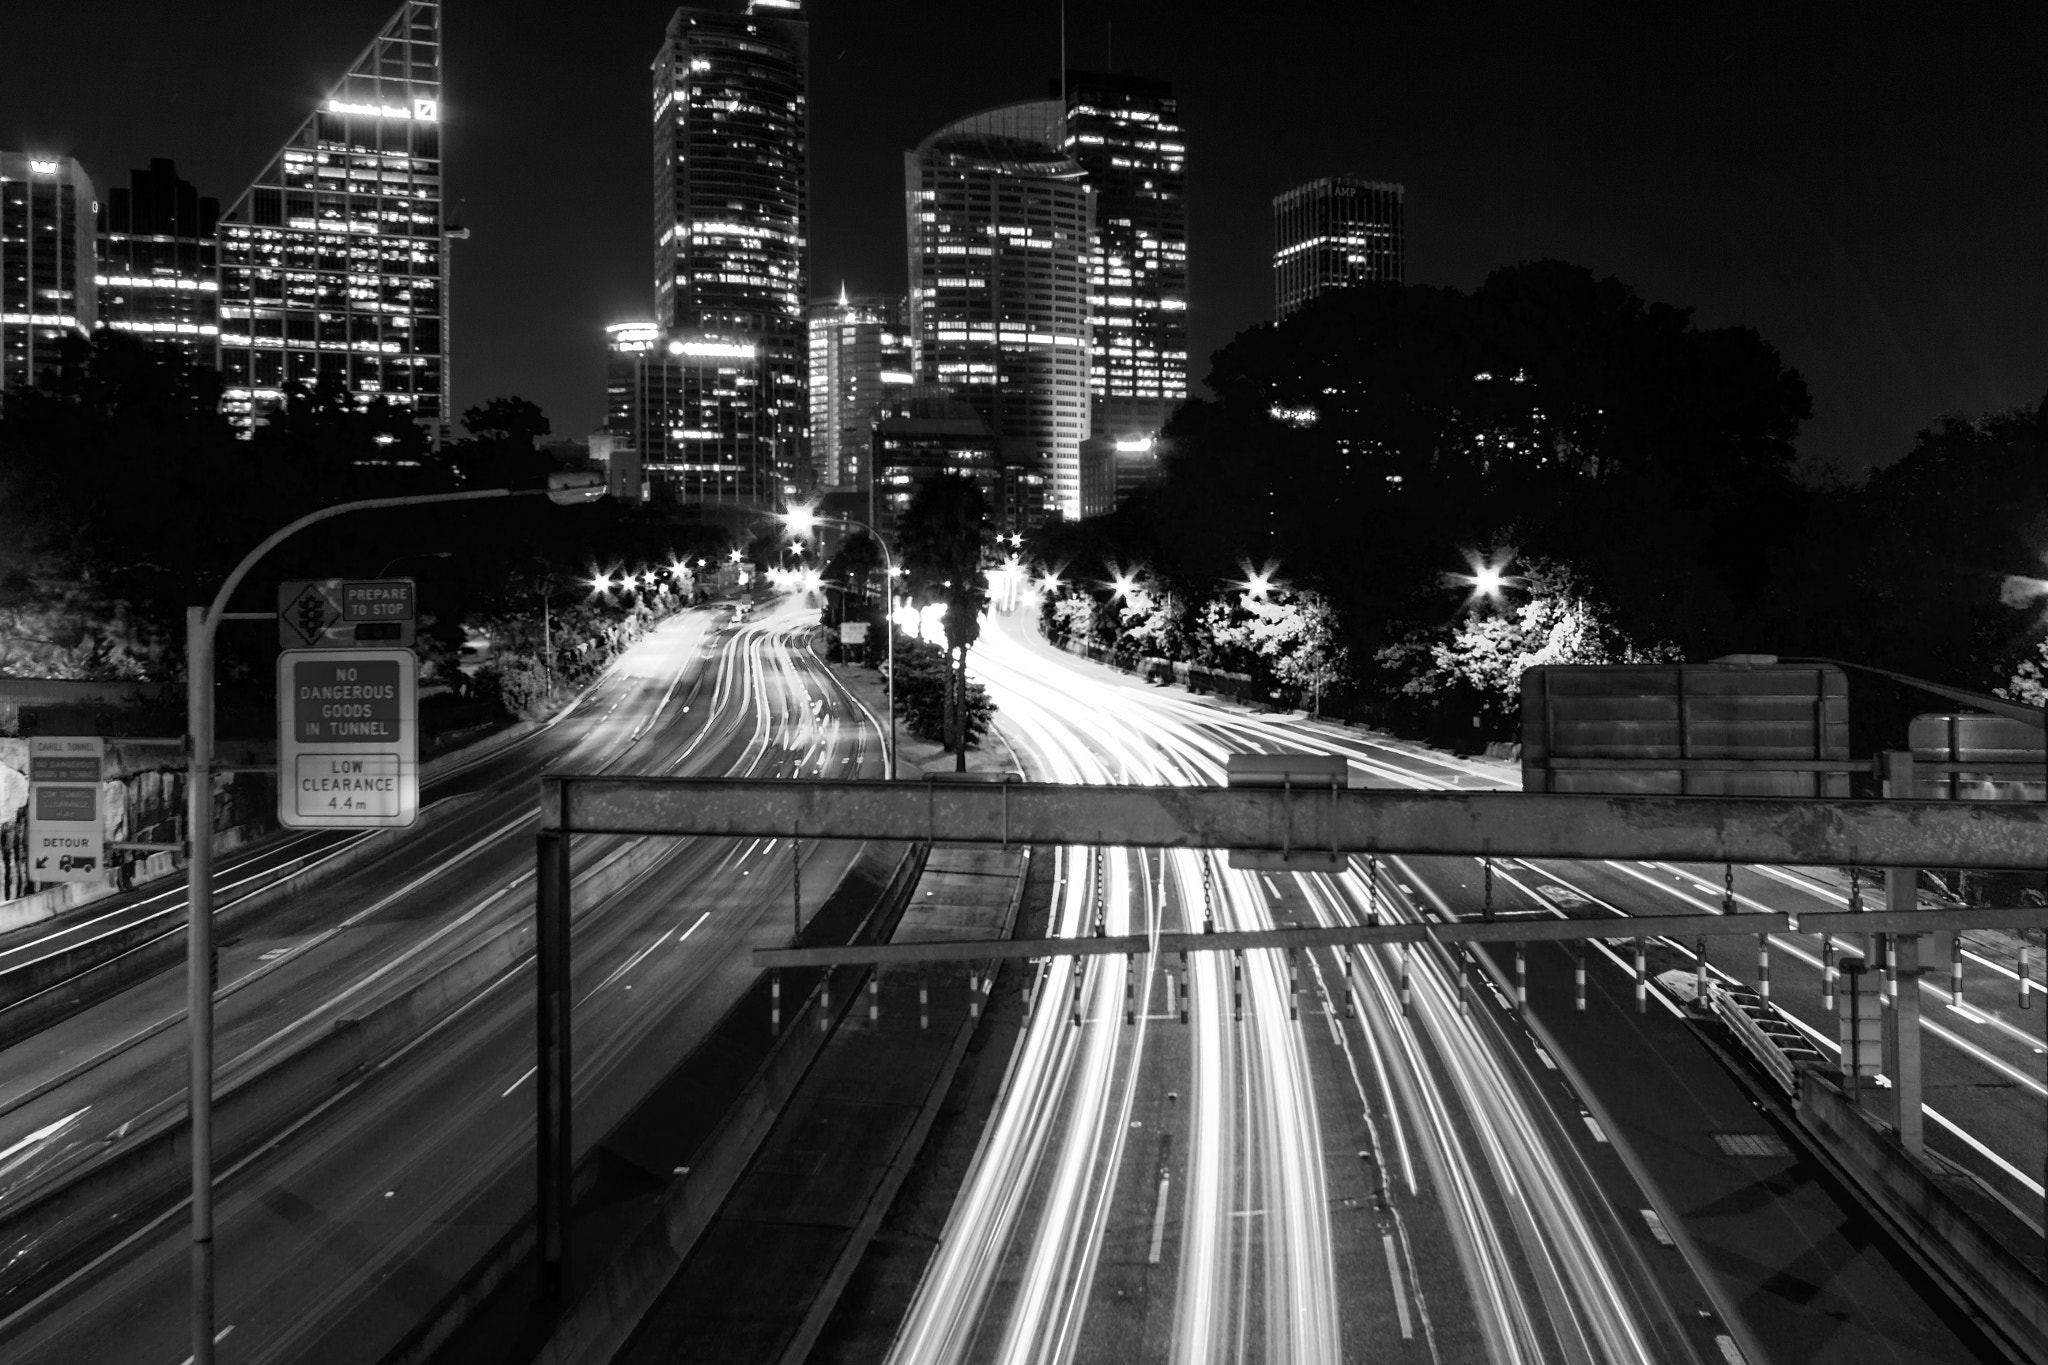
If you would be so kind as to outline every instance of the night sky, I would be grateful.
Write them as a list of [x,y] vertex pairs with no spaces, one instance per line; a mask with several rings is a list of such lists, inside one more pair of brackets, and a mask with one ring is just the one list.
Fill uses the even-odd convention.
[[[1701,323],[1754,325],[1805,375],[1815,398],[1801,453],[1853,473],[1897,458],[1935,413],[2031,404],[2048,391],[2048,101],[2041,98],[2048,6],[1727,3],[1669,6],[1215,5],[1071,0],[1067,22],[1070,65],[1115,67],[1172,80],[1180,94],[1190,156],[1192,378],[1235,332],[1270,315],[1270,196],[1300,181],[1343,170],[1407,185],[1407,279],[1469,288],[1500,264],[1553,255],[1619,276],[1648,298],[1695,306]],[[673,6],[653,0],[448,0],[444,10],[448,187],[474,237],[457,246],[453,367],[456,409],[508,392],[540,402],[562,436],[583,435],[601,419],[604,323],[649,311],[651,263],[648,66]],[[103,187],[159,155],[225,205],[239,194],[394,9],[389,0],[67,1],[9,4],[0,26],[0,147],[77,155]],[[1043,94],[1060,61],[1057,0],[998,5],[918,0],[812,0],[813,293],[903,289],[902,153],[940,124],[977,109]]]

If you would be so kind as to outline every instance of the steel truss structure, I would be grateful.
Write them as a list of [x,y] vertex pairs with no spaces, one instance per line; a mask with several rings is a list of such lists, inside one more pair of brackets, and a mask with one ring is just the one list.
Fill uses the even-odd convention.
[[[570,1202],[570,839],[576,835],[823,839],[1219,850],[1298,860],[1300,872],[1341,870],[1351,855],[1420,854],[2048,871],[2048,806],[2016,803],[1386,791],[1313,787],[1113,787],[1016,782],[902,783],[871,781],[548,775],[541,779],[537,844],[537,1095],[538,1227],[543,1293],[558,1300],[566,1284]],[[1305,949],[1376,943],[1608,940],[1750,936],[1792,931],[1893,935],[1895,973],[1917,973],[1917,934],[1970,929],[2048,927],[2048,907],[1916,909],[1908,896],[1888,894],[1884,911],[1657,916],[1529,921],[1470,919],[1230,932],[756,950],[756,965],[769,968],[1267,949]],[[1898,1030],[1917,1082],[1917,1001]]]

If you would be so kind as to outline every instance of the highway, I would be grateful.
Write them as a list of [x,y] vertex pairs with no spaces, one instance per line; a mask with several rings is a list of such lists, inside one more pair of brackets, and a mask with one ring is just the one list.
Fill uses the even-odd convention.
[[[1188,964],[1053,961],[1041,972],[1008,1086],[894,1351],[897,1361],[1238,1360],[1343,1361],[1363,1350],[1388,1360],[1717,1360],[1715,1335],[1641,1258],[1636,1234],[1604,1192],[1627,1178],[1581,1120],[1540,1084],[1530,1052],[1509,1047],[1488,1015],[1467,1013],[1444,962],[1417,952],[1406,963],[1395,953],[1329,954],[1291,964],[1278,953],[1193,954]],[[1229,748],[1273,746],[1258,725],[1051,655],[1010,621],[984,633],[974,664],[997,700],[1005,733],[1043,777],[1066,781],[1217,782]],[[1299,878],[1304,895],[1279,891],[1297,878],[1232,870],[1201,854],[1092,853],[1067,849],[1055,920],[1061,933],[1111,932],[1348,921],[1405,906],[1394,877]]]
[[[544,767],[643,773],[863,776],[880,772],[874,725],[798,641],[816,608],[792,599],[736,625],[723,611],[700,609],[671,618],[622,658],[568,716],[536,737],[476,763],[431,794],[451,807],[429,828],[374,860],[287,898],[223,944],[217,1017],[221,1092],[351,1028],[403,1038],[278,1120],[266,1140],[222,1164],[218,1197],[218,1310],[227,1360],[376,1360],[531,1204],[532,1065],[530,939],[535,779]],[[0,1100],[0,1230],[6,1273],[0,1332],[8,1361],[180,1361],[188,1354],[185,1207],[181,1198],[151,1209],[86,1258],[50,1265],[42,1245],[17,1235],[44,1193],[183,1117],[182,973],[165,972],[6,1051]],[[793,909],[788,841],[677,841],[651,849],[596,837],[576,843],[577,1147],[584,1151],[649,1090],[752,980],[751,949],[786,942]],[[829,843],[802,849],[805,907],[814,910],[859,850]]]
[[[894,1346],[897,1361],[1293,1360],[1570,1361],[1974,1360],[1980,1344],[1789,1157],[1763,1165],[1715,1148],[1713,1128],[1740,1143],[1776,1142],[1772,1130],[1653,989],[1650,1018],[1633,1013],[1633,962],[1602,945],[1595,951],[1588,1012],[1578,1010],[1565,949],[1530,955],[1533,1008],[1514,1010],[1510,964],[1433,951],[1207,954],[1179,961],[1044,965],[1001,1102]],[[1453,758],[1297,717],[1257,715],[1137,681],[1050,650],[1020,615],[992,620],[972,658],[1032,776],[1066,781],[1219,782],[1226,752],[1291,748],[1344,753],[1365,785],[1492,788],[1518,785],[1504,765]],[[1057,933],[1233,927],[1483,914],[1490,894],[1478,859],[1356,859],[1342,876],[1234,871],[1200,854],[1068,851],[1054,910]],[[1515,862],[1494,867],[1491,907],[1501,917],[1713,909],[1720,876],[1705,869]],[[1748,867],[1735,872],[1737,907],[1829,898],[1828,874]],[[1798,935],[1777,945],[1777,992],[1797,1009],[1818,984],[1797,976]],[[1659,947],[1651,971],[1692,964],[1689,948]],[[1709,954],[1716,968],[1740,973],[1740,939]],[[1661,1097],[1632,1082],[1641,1075],[1669,1083]],[[1959,1127],[1978,1117],[1951,1103]]]

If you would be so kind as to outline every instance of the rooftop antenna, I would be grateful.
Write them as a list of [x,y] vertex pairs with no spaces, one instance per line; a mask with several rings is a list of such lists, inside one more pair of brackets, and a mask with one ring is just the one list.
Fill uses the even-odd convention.
[[1063,126],[1067,101],[1067,60],[1065,0],[1060,0],[1059,13],[1060,22],[1059,29],[1060,51],[1060,90]]
[[1106,18],[1106,40],[1105,69],[1111,73],[1115,72],[1113,37],[1113,18]]

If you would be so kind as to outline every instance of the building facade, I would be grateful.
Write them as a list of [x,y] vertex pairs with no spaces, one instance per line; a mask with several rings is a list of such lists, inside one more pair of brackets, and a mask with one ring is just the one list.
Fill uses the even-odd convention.
[[812,304],[808,324],[809,426],[813,476],[819,487],[851,490],[865,487],[871,475],[869,456],[876,411],[887,391],[914,383],[912,346],[903,324],[903,299],[888,295],[849,296],[843,288],[837,302]]
[[402,0],[397,12],[243,195],[222,216],[220,231],[220,352],[228,415],[247,431],[282,402],[287,384],[314,384],[331,375],[363,404],[381,397],[436,426],[449,418],[448,256],[443,213],[440,9],[439,0]]
[[780,506],[783,485],[773,466],[760,457],[769,446],[774,415],[767,398],[767,365],[753,337],[696,333],[663,333],[661,343],[636,354],[632,434],[649,500],[757,510]]
[[1188,394],[1186,147],[1175,96],[1169,83],[1135,76],[1069,71],[1065,83],[1066,111],[1065,147],[1095,192],[1095,237],[1089,260],[1089,300],[1092,329],[1090,376],[1091,434],[1129,440],[1154,435]]
[[1404,266],[1403,185],[1337,175],[1317,180],[1274,197],[1274,264],[1275,320],[1281,320],[1326,290],[1364,283],[1402,283]]
[[195,187],[178,176],[171,160],[153,158],[148,169],[131,170],[129,186],[110,187],[98,213],[98,260],[95,275],[99,327],[125,332],[151,344],[178,351],[197,364],[218,367],[219,287],[217,252],[218,200],[200,196]]
[[808,36],[798,0],[735,0],[729,5],[678,8],[653,63],[655,315],[663,331],[679,338],[719,337],[755,348],[768,421],[743,460],[763,466],[739,482],[776,490],[801,482],[808,411],[805,341],[808,245],[807,112]]
[[1091,332],[1088,279],[1094,224],[1094,193],[1064,145],[1065,108],[1057,99],[1002,106],[953,122],[929,136],[905,157],[910,329],[918,353],[920,380],[952,388],[981,412],[999,438],[1004,469],[999,519],[1004,531],[1026,529],[1053,515],[1080,516],[1079,445],[1088,436]]
[[67,337],[88,335],[95,327],[97,307],[94,273],[96,197],[92,180],[76,160],[65,156],[0,151],[0,393],[33,386],[41,374],[58,363],[61,343]]
[[879,407],[871,437],[874,477],[868,488],[868,523],[892,541],[918,481],[945,473],[967,478],[979,485],[989,509],[994,510],[1003,494],[999,438],[975,406],[940,386],[919,385],[890,392]]

